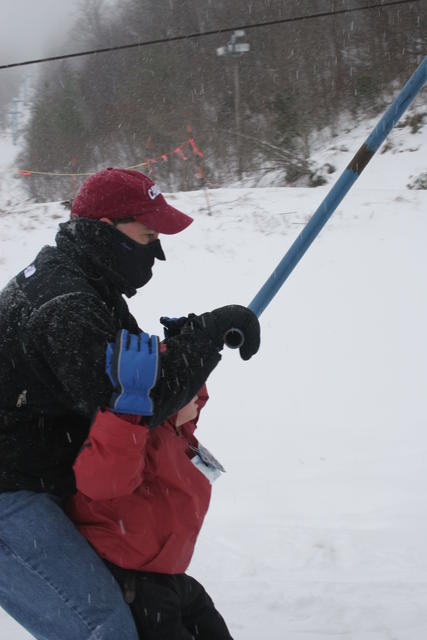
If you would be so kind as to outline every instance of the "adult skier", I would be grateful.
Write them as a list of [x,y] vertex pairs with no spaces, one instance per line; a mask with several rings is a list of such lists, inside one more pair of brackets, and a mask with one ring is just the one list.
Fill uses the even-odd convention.
[[155,259],[165,260],[158,234],[175,234],[185,229],[193,220],[167,203],[157,186],[139,171],[111,168],[93,175],[84,182],[72,204],[71,219],[60,225],[55,246],[43,247],[33,262],[9,282],[0,295],[0,605],[38,640],[136,640],[138,636],[131,614],[109,570],[63,512],[64,500],[75,492],[73,464],[98,410],[111,411],[119,415],[143,415],[145,424],[152,428],[183,408],[196,394],[220,360],[226,331],[237,327],[245,337],[239,354],[245,361],[257,352],[261,334],[256,316],[246,307],[231,305],[199,315],[168,322],[170,336],[160,346],[157,337],[145,334],[129,311],[122,294],[130,297],[150,280]]

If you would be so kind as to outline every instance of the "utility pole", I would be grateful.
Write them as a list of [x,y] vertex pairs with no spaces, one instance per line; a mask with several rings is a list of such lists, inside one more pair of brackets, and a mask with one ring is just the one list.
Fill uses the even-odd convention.
[[234,95],[235,128],[237,136],[237,141],[236,145],[238,164],[238,171],[239,181],[242,177],[241,139],[240,136],[241,131],[240,112],[240,67],[239,58],[250,50],[250,43],[237,42],[237,38],[242,38],[246,35],[244,30],[237,30],[232,33],[230,40],[226,46],[221,47],[216,50],[218,56],[225,56],[230,55],[233,60]]
[[12,100],[12,105],[9,111],[9,119],[12,131],[12,139],[14,147],[17,143],[18,135],[18,120],[20,117],[20,112],[18,109],[18,104],[24,101],[15,97]]

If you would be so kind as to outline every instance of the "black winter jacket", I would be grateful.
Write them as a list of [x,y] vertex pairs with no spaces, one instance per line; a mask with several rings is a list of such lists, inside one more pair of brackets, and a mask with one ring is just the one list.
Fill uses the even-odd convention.
[[[49,492],[63,496],[70,495],[75,489],[72,464],[87,434],[96,410],[107,407],[113,389],[105,370],[106,346],[121,328],[138,334],[140,330],[121,294],[131,296],[136,292],[119,270],[113,249],[115,236],[119,231],[110,225],[97,221],[78,219],[62,224],[56,238],[56,247],[45,246],[30,266],[13,278],[0,294],[0,491],[24,489]],[[161,355],[160,376],[152,392],[155,415],[146,421],[153,427],[186,404],[201,386],[220,359],[218,349],[200,330],[197,335],[177,336],[166,341],[167,351]],[[182,367],[183,357],[190,366]]]

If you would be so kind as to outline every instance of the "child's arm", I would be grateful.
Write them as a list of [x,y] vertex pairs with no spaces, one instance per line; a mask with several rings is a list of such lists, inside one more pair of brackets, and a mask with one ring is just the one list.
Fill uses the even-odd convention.
[[74,467],[77,489],[93,500],[103,500],[131,494],[141,483],[145,460],[145,448],[149,431],[147,427],[138,424],[134,424],[109,411],[98,413],[88,436],[75,462]]

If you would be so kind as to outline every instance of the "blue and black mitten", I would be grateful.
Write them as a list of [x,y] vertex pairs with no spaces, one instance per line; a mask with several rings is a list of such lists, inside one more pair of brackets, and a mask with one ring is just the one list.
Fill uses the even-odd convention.
[[158,377],[159,361],[159,341],[157,336],[151,336],[144,332],[133,334],[126,330],[120,330],[116,336],[115,343],[108,343],[106,357],[106,372],[115,388],[110,401],[110,408],[113,412],[144,416],[152,416],[154,411],[150,392],[155,385]]

